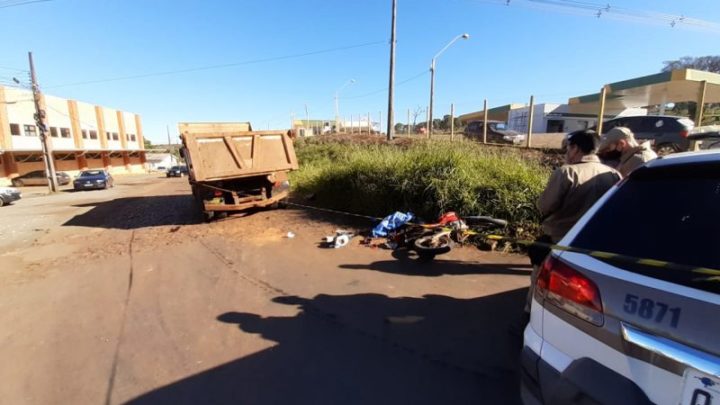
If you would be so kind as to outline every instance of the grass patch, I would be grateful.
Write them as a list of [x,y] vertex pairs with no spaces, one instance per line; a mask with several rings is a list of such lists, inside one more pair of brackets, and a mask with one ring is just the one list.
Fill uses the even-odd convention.
[[549,171],[538,159],[524,155],[523,151],[511,148],[490,148],[471,142],[422,141],[393,144],[364,142],[360,144],[342,141],[338,142],[311,139],[297,142],[296,149],[301,169],[291,175],[295,196],[313,196],[313,203],[320,206],[361,214],[382,217],[397,210],[410,211],[431,222],[443,212],[455,211],[462,215],[486,215],[509,220],[512,224],[510,232],[513,237],[525,237],[535,232],[540,218],[534,204],[546,184]]

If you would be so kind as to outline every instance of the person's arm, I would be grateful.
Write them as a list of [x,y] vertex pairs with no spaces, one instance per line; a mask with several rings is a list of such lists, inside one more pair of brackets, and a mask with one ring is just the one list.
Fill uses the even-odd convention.
[[555,170],[552,174],[545,189],[539,198],[537,206],[543,218],[549,216],[560,208],[571,186],[571,182],[566,169],[561,167]]

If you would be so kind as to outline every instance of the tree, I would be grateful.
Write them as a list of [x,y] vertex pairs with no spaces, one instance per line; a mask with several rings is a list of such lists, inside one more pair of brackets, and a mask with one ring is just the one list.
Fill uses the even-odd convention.
[[676,60],[662,62],[665,66],[662,68],[662,72],[668,72],[674,70],[687,68],[701,70],[716,73],[720,73],[720,56],[710,56],[692,57],[686,56]]
[[413,118],[413,127],[416,127],[417,125],[417,119],[419,115],[425,112],[425,109],[419,106],[418,106],[413,110],[412,114]]
[[[716,73],[720,73],[720,56],[710,56],[692,57],[686,56],[677,60],[667,61],[663,61],[664,66],[661,71],[664,72],[669,72],[673,70],[686,68],[706,71]],[[696,119],[697,106],[697,102],[677,102],[671,110],[672,115],[686,116],[694,120]],[[706,104],[703,116],[702,123],[696,123],[696,125],[708,125],[714,123],[719,119],[715,113],[718,108],[718,104]]]
[[395,132],[398,133],[404,133],[406,130],[406,125],[402,123],[399,122],[395,124]]
[[151,141],[146,138],[143,139],[144,143],[144,149],[152,149],[153,146]]

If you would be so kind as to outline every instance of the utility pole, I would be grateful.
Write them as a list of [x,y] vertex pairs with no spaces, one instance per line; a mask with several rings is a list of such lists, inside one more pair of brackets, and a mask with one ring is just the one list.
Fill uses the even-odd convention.
[[526,147],[529,148],[532,146],[532,134],[533,130],[534,110],[534,95],[531,95],[530,99],[528,119],[527,134],[527,140]]
[[34,104],[36,112],[34,116],[39,132],[46,172],[46,176],[48,176],[48,181],[49,191],[53,193],[58,191],[57,179],[55,170],[51,144],[48,140],[47,133],[46,116],[45,112],[41,107],[41,95],[37,81],[33,61],[32,52],[28,52],[32,89]]
[[451,106],[450,116],[451,136],[451,141],[455,140],[454,139],[455,130],[454,123],[454,103],[452,103]]
[[391,34],[390,65],[389,82],[388,105],[387,132],[387,139],[392,140],[394,136],[394,128],[393,119],[394,115],[393,108],[394,87],[395,63],[396,35],[397,0],[392,0],[392,11]]
[[600,103],[598,116],[597,127],[596,125],[598,135],[602,136],[603,130],[604,118],[607,93],[607,85],[602,87],[600,94]]
[[427,139],[430,139],[430,131],[429,112],[429,107],[426,107],[426,111],[425,109],[426,115],[426,133]]
[[[306,133],[309,127],[309,112],[307,104],[305,104],[306,121],[305,126]],[[313,131],[312,130],[314,136],[314,129]],[[307,132],[305,135],[307,136]]]
[[408,136],[410,133],[410,124],[409,126],[410,120],[410,110],[408,107],[407,114],[407,119],[406,132]]
[[381,132],[382,126],[382,111],[379,111],[379,126]]
[[431,76],[430,101],[428,109],[428,119],[429,123],[428,132],[428,140],[432,136],[433,128],[432,118],[433,116],[434,89],[435,65],[435,59],[433,58],[430,69]]
[[166,128],[168,143],[168,149],[167,147],[168,153],[172,154],[171,155],[171,160],[174,161],[176,159],[174,155],[173,156],[172,143],[169,129],[169,125],[166,124]]

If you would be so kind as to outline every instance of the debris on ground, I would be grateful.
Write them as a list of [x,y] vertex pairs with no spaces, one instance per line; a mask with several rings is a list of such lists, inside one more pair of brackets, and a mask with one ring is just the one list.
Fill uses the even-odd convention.
[[324,239],[324,243],[325,247],[340,248],[348,245],[350,241],[355,235],[355,233],[347,230],[337,229],[334,235],[326,236]]
[[398,211],[386,217],[373,229],[371,233],[373,237],[387,237],[389,232],[399,228],[413,220],[414,216],[411,212],[403,213]]

